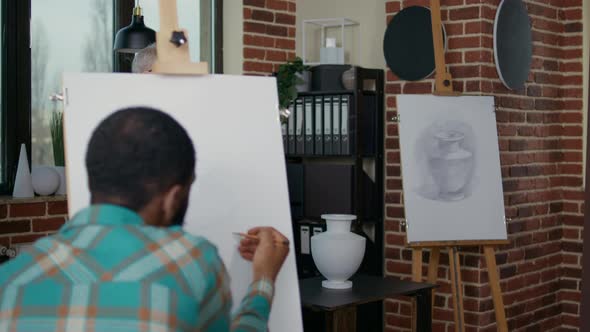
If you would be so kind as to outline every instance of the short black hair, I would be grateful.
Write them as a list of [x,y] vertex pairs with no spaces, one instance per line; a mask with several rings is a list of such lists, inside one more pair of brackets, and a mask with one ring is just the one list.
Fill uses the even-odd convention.
[[146,107],[133,107],[117,111],[102,121],[94,131],[88,145],[86,163],[90,192],[93,197],[110,198],[116,199],[125,206],[136,211],[141,209],[156,195],[164,192],[176,184],[189,185],[195,171],[196,155],[194,146],[186,130],[171,116],[161,111]]

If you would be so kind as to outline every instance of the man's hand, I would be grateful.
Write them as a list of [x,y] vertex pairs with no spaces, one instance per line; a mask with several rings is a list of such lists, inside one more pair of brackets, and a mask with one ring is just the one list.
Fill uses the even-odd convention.
[[253,265],[253,273],[254,280],[258,280],[262,278],[268,278],[274,282],[289,252],[288,240],[283,234],[271,227],[256,227],[248,231],[248,234],[257,237],[257,239],[249,238],[245,238],[241,240],[239,250],[242,257],[247,260],[252,261]]

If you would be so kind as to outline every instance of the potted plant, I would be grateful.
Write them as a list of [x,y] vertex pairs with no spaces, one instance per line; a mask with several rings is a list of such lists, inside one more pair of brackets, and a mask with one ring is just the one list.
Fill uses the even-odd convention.
[[285,121],[289,114],[288,109],[290,105],[297,97],[298,90],[297,87],[299,84],[306,83],[302,78],[304,73],[309,71],[309,66],[304,65],[303,61],[300,57],[296,57],[295,59],[279,66],[279,70],[276,74],[279,99],[279,105],[281,116],[281,120]]
[[51,118],[50,128],[52,141],[55,169],[59,173],[60,177],[60,184],[58,189],[56,195],[66,195],[65,170],[65,155],[64,151],[63,130],[63,112],[55,109],[52,113]]

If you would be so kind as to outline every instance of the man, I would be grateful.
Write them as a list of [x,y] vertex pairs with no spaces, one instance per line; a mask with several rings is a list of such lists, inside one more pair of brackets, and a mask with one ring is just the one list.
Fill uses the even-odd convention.
[[148,73],[152,72],[152,68],[157,59],[157,51],[156,44],[154,43],[136,53],[134,59],[132,63],[132,73]]
[[78,213],[54,235],[37,241],[32,248],[0,267],[0,331],[182,331],[260,331],[266,329],[273,293],[274,281],[288,253],[288,246],[281,244],[286,238],[272,228],[256,228],[249,231],[257,240],[243,240],[238,248],[242,256],[252,262],[254,280],[234,316],[230,318],[231,300],[228,276],[215,247],[204,238],[184,233],[181,227],[188,203],[190,187],[195,179],[195,150],[187,132],[171,117],[163,112],[146,108],[131,108],[116,112],[98,125],[89,142],[86,158],[92,205]]

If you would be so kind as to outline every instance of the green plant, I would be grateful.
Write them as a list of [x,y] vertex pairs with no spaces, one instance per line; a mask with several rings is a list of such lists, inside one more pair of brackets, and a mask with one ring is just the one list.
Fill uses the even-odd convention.
[[51,119],[50,128],[52,140],[54,159],[55,166],[65,166],[64,148],[63,135],[63,112],[56,110],[52,112]]
[[279,69],[276,75],[277,79],[277,84],[279,99],[279,105],[281,109],[286,109],[297,97],[296,85],[301,83],[301,79],[297,77],[297,74],[309,69],[309,66],[304,65],[303,61],[299,56],[294,59],[279,66]]

